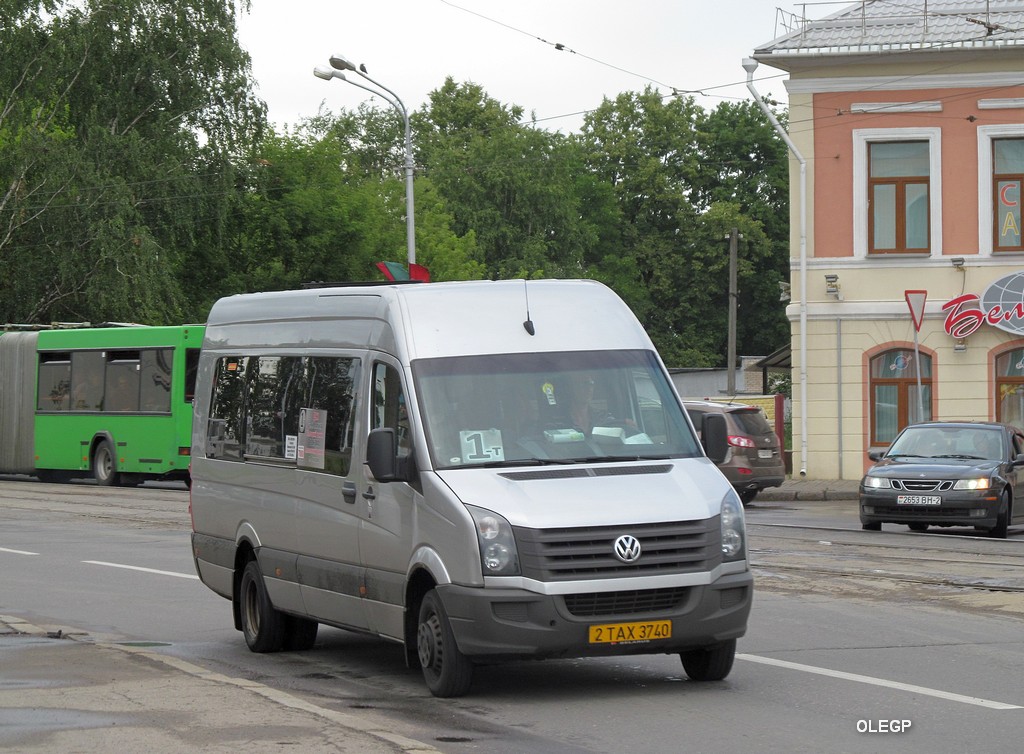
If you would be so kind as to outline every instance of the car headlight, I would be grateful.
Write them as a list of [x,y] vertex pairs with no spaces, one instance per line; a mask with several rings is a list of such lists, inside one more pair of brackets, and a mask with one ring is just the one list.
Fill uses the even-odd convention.
[[745,525],[743,507],[734,491],[730,490],[722,500],[720,517],[721,527],[721,547],[724,562],[736,561],[745,559]]
[[501,516],[486,509],[466,505],[475,522],[480,550],[483,576],[517,576],[521,573],[517,549],[511,525]]
[[974,478],[972,479],[965,479],[957,480],[952,488],[955,490],[985,490],[990,488],[990,478]]
[[867,476],[864,480],[864,485],[866,488],[881,489],[888,489],[892,488],[891,481],[887,478],[881,477]]

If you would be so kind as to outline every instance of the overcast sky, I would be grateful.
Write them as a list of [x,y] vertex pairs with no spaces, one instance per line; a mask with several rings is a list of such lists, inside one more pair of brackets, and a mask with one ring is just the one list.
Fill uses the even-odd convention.
[[[725,99],[749,99],[741,61],[758,46],[786,32],[776,25],[778,6],[787,12],[802,11],[802,6],[765,0],[519,0],[367,0],[360,2],[329,2],[325,0],[252,0],[252,12],[239,18],[240,41],[250,54],[259,96],[268,103],[271,120],[280,126],[297,124],[301,118],[317,114],[322,102],[328,110],[354,109],[371,95],[340,80],[325,81],[314,77],[311,70],[336,53],[366,67],[369,75],[394,91],[412,112],[421,109],[429,92],[442,86],[447,75],[459,82],[473,81],[502,104],[523,106],[527,119],[533,113],[544,128],[565,132],[579,130],[583,113],[624,91],[640,91],[649,83],[664,93],[695,89],[698,103],[709,110]],[[759,93],[786,102],[783,74],[764,65],[754,75]],[[817,18],[843,6],[810,9]]]

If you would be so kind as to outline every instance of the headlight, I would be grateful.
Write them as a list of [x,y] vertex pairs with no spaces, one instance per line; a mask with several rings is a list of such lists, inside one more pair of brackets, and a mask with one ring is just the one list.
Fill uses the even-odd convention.
[[990,478],[976,478],[974,479],[964,479],[956,481],[953,487],[954,490],[985,490],[990,488]]
[[511,526],[503,517],[485,509],[466,505],[476,524],[483,576],[515,576],[521,573],[515,541]]
[[745,527],[743,507],[735,493],[730,490],[722,500],[720,517],[721,527],[721,545],[724,562],[741,560],[745,559]]
[[883,489],[888,489],[893,487],[889,478],[868,476],[864,480],[864,485],[866,488]]

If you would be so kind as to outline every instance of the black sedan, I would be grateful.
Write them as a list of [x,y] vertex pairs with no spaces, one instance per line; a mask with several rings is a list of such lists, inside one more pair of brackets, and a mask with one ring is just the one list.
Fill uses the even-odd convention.
[[928,422],[905,427],[886,451],[869,451],[869,458],[876,462],[861,481],[859,498],[862,529],[879,530],[883,522],[905,524],[913,531],[925,531],[930,526],[968,526],[988,533],[990,537],[1006,538],[1008,525],[1024,522],[1024,499],[1016,506],[1018,496],[1024,496],[1024,432],[1014,426],[989,422]]

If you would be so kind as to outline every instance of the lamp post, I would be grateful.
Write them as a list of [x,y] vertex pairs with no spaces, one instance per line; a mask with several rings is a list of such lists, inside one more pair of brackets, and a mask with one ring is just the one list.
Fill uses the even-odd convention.
[[[398,111],[404,121],[404,140],[406,189],[407,259],[410,269],[416,264],[415,246],[414,196],[413,181],[414,165],[412,148],[411,127],[408,111],[400,98],[390,89],[370,77],[343,56],[335,54],[329,60],[331,66],[317,66],[314,70],[314,75],[325,80],[336,78],[380,96]],[[377,90],[345,76],[345,71],[350,71],[374,85]]]

